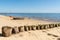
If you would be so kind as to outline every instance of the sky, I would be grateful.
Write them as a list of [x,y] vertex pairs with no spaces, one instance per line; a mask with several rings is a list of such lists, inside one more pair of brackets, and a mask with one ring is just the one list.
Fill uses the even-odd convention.
[[60,0],[0,0],[0,13],[60,13]]

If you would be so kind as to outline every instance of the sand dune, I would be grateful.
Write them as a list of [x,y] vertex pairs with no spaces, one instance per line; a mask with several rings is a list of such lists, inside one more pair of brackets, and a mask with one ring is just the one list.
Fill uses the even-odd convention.
[[[52,22],[50,21],[51,22],[41,20],[37,20],[25,18],[24,20],[11,20],[11,17],[7,16],[4,16],[0,15],[0,40],[58,40],[56,39],[60,37],[60,27],[56,28],[49,29],[43,30],[30,31],[24,32],[26,31],[22,32],[21,32],[17,34],[15,34],[9,37],[4,37],[1,35],[2,31],[1,33],[2,29],[1,31],[2,26],[12,26],[10,27],[19,26],[28,25],[32,25],[45,24],[55,23],[56,22]],[[58,23],[58,22],[57,21],[57,23]]]

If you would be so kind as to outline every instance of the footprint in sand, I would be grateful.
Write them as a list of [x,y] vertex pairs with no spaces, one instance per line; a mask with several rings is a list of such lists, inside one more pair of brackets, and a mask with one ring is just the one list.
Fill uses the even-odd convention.
[[22,37],[24,35],[19,35]]
[[57,40],[60,40],[60,38],[57,38]]
[[55,37],[59,37],[59,36],[52,34],[48,33],[47,35]]

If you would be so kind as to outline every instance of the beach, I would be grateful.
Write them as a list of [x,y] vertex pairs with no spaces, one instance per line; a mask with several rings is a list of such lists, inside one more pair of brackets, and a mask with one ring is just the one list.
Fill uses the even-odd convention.
[[60,22],[54,22],[41,20],[37,20],[28,18],[26,18],[19,20],[12,20],[13,17],[0,15],[0,40],[58,40],[58,39],[60,36],[60,27],[51,28],[51,29],[38,30],[32,31],[34,30],[21,32],[20,33],[11,35],[10,37],[5,37],[1,36],[2,32],[2,27],[4,26],[8,26],[13,27],[18,26],[16,27],[27,25],[34,25],[43,24],[41,25],[46,24],[58,23]]

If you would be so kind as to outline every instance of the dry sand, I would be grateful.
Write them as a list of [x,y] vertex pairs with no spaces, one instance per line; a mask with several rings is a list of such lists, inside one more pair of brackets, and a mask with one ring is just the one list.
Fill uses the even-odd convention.
[[7,16],[4,16],[0,15],[0,40],[58,40],[56,39],[60,37],[60,28],[59,27],[50,29],[42,30],[30,31],[24,32],[26,31],[22,32],[21,32],[17,34],[12,35],[9,37],[4,37],[1,35],[2,31],[1,33],[2,29],[1,31],[2,26],[12,26],[10,27],[19,26],[28,25],[32,25],[45,24],[56,23],[54,22],[49,21],[51,22],[47,21],[39,20],[37,20],[25,18],[24,20],[11,20],[11,17]]

